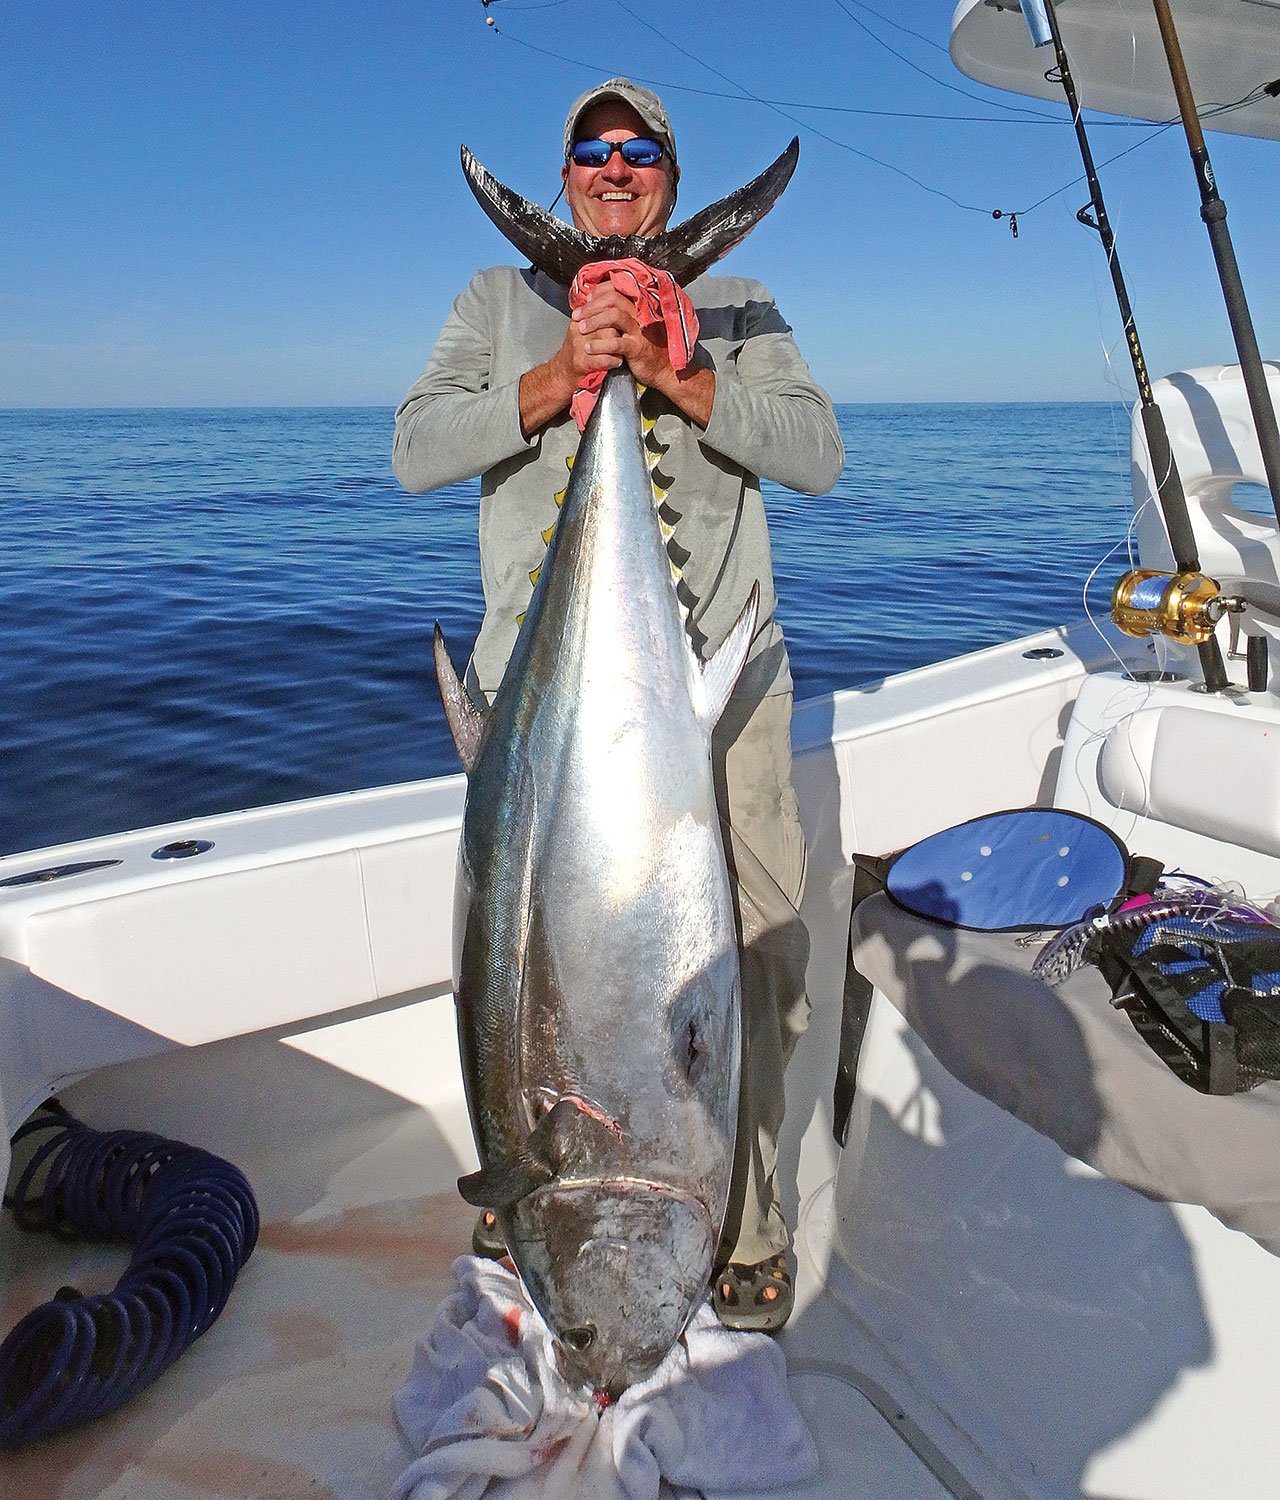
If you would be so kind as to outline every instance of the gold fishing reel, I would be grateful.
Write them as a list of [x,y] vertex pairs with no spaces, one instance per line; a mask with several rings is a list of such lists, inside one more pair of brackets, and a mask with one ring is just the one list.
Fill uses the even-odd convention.
[[1216,625],[1229,607],[1217,583],[1199,572],[1191,571],[1172,573],[1151,569],[1134,569],[1123,575],[1114,587],[1111,602],[1111,618],[1119,630],[1133,638],[1144,639],[1159,633],[1180,644],[1198,647],[1211,639]]

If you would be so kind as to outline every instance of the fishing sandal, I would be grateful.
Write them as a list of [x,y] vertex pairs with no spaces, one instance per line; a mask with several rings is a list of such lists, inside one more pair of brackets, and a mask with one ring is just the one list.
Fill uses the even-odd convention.
[[784,1255],[780,1254],[755,1266],[728,1264],[717,1274],[713,1294],[713,1304],[721,1325],[732,1330],[774,1332],[782,1328],[790,1316],[794,1302],[792,1280]]
[[482,1258],[500,1261],[507,1256],[508,1250],[505,1240],[498,1225],[495,1213],[489,1209],[483,1209],[479,1216],[472,1233],[472,1248],[475,1255]]

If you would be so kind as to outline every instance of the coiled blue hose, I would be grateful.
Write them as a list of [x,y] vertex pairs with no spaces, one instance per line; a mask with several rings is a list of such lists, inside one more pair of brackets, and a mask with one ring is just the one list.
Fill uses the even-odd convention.
[[63,1236],[134,1242],[128,1267],[112,1292],[87,1296],[66,1287],[20,1321],[0,1347],[0,1449],[13,1448],[114,1411],[157,1378],[218,1316],[257,1240],[259,1217],[253,1191],[239,1169],[210,1153],[145,1132],[92,1130],[54,1103],[18,1129],[14,1145],[35,1134],[47,1134],[19,1176],[10,1203],[19,1226]]

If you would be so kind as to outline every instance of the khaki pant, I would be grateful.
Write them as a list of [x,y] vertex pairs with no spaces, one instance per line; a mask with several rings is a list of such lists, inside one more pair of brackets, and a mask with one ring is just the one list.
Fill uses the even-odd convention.
[[788,1249],[791,1237],[780,1210],[776,1180],[777,1142],[784,1111],[783,1071],[808,1023],[809,1006],[805,980],[810,941],[798,911],[805,880],[805,848],[792,781],[790,727],[793,694],[787,692],[753,701],[732,699],[713,736],[713,762],[719,806],[729,825],[726,852],[733,882],[741,942],[744,1055],[734,1182],[718,1261],[754,1265]]

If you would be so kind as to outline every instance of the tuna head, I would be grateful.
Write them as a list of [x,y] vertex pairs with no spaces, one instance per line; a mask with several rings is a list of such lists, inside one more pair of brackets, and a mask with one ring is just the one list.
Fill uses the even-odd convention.
[[521,1269],[528,1293],[557,1339],[557,1359],[567,1382],[613,1396],[653,1373],[684,1330],[706,1290],[707,1269],[715,1248],[715,1228],[699,1199],[641,1180],[556,1182],[531,1194],[516,1210],[527,1249]]

